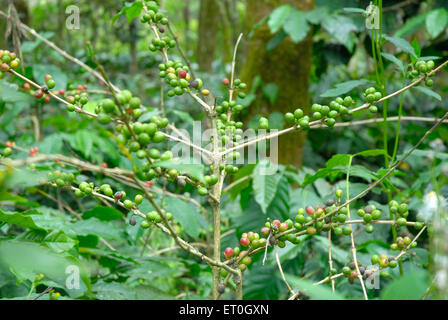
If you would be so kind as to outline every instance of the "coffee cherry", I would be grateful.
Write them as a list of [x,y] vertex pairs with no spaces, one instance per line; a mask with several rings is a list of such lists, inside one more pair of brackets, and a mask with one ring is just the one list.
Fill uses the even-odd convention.
[[396,221],[399,226],[405,226],[407,222],[408,221],[404,218],[398,218],[400,219],[396,219],[398,220]]
[[131,216],[129,219],[129,223],[131,226],[135,226],[136,224],[136,220],[134,216]]
[[143,197],[142,195],[136,195],[134,199],[134,202],[138,205],[142,203],[144,198]]
[[221,294],[223,294],[225,291],[225,285],[221,283],[219,283],[217,289],[217,291]]
[[234,250],[232,249],[233,248],[227,247],[224,252],[224,256],[226,260],[232,259],[231,258],[234,254]]
[[432,87],[434,82],[433,81],[432,79],[428,79],[425,81],[425,85],[429,87]]
[[259,120],[259,129],[266,130],[270,129],[269,128],[269,123],[267,118],[263,117],[262,116]]
[[9,147],[7,147],[3,149],[3,156],[6,157],[12,154],[12,149]]
[[352,232],[350,228],[350,227],[347,226],[342,228],[342,233],[345,235],[350,235]]
[[280,232],[284,232],[288,230],[289,228],[289,227],[288,223],[284,222],[280,224],[279,230]]
[[144,229],[148,229],[150,227],[150,223],[146,220],[143,220],[142,222],[141,220],[140,227]]
[[312,215],[314,214],[315,210],[312,206],[307,206],[305,210],[307,214]]
[[250,240],[246,237],[242,237],[240,240],[240,244],[245,247],[249,246],[250,242]]
[[133,208],[134,208],[134,206],[133,202],[129,200],[125,200],[123,203],[124,207],[129,210]]
[[299,108],[294,111],[294,116],[296,120],[297,118],[297,120],[303,117],[304,113],[302,109]]
[[367,225],[365,229],[367,233],[372,233],[374,230],[374,226],[370,224],[368,225]]
[[203,187],[199,187],[198,189],[198,193],[201,197],[202,196],[208,195],[208,191],[207,188]]
[[371,216],[373,220],[377,220],[381,217],[382,213],[380,210],[375,209],[375,210],[372,211]]
[[380,259],[378,255],[374,254],[376,255],[372,255],[371,259],[371,263],[374,265],[378,263],[379,263]]
[[343,191],[341,189],[337,189],[335,193],[336,197],[340,199],[340,197],[341,199],[343,195]]
[[295,121],[295,117],[293,113],[286,113],[285,115],[285,119],[286,121],[291,123]]

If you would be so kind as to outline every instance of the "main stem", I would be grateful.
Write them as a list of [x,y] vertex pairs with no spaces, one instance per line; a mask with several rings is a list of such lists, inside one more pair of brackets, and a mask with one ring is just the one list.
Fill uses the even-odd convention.
[[[213,259],[216,261],[221,261],[221,253],[220,243],[221,239],[220,220],[220,202],[221,196],[220,183],[216,183],[212,189],[213,198],[209,197],[209,202],[212,209],[213,221]],[[213,174],[219,177],[220,175],[220,168],[221,160],[219,156],[218,135],[216,126],[217,120],[216,112],[213,110],[208,114],[211,120],[213,133],[212,132],[213,146],[213,158],[212,162],[213,170]],[[213,300],[218,300],[220,296],[218,289],[220,281],[220,268],[215,266],[212,269],[213,282],[212,293]]]

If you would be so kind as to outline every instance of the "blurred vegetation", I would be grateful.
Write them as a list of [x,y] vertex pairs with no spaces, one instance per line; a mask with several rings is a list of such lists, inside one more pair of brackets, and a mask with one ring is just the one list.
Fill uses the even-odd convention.
[[[194,71],[218,98],[227,94],[220,81],[230,74],[234,46],[241,32],[243,36],[236,60],[236,73],[249,85],[248,95],[241,101],[246,127],[256,128],[260,116],[268,116],[271,129],[287,128],[282,114],[300,107],[308,111],[312,103],[330,100],[336,84],[354,80],[366,80],[362,84],[333,96],[349,94],[359,102],[364,89],[379,83],[373,58],[372,34],[365,26],[365,18],[358,12],[344,8],[366,9],[370,1],[291,0],[285,1],[263,0],[160,0],[163,11],[170,19],[170,25]],[[63,295],[59,298],[130,299],[202,299],[211,297],[211,268],[175,247],[174,240],[159,230],[145,231],[126,225],[126,213],[93,199],[76,200],[70,193],[39,184],[49,170],[57,170],[59,164],[44,162],[36,169],[27,167],[11,172],[5,168],[0,173],[0,238],[18,241],[0,241],[0,297],[5,299],[34,297],[50,285]],[[222,248],[237,246],[240,234],[249,230],[259,231],[268,217],[283,220],[294,217],[299,207],[320,204],[333,197],[335,189],[346,189],[344,169],[323,178],[309,181],[335,154],[355,154],[363,150],[384,149],[386,129],[388,153],[393,155],[396,136],[396,122],[380,123],[286,135],[280,139],[280,169],[273,179],[273,197],[263,204],[256,198],[260,187],[253,178],[255,165],[244,166],[234,179],[250,177],[222,196]],[[21,21],[90,67],[96,66],[88,49],[88,42],[113,83],[141,97],[145,106],[158,108],[161,104],[159,71],[160,55],[148,50],[152,34],[126,8],[132,6],[132,1],[103,0],[13,1]],[[441,125],[388,181],[352,206],[354,211],[370,203],[386,211],[390,197],[409,204],[411,220],[440,221],[419,239],[419,245],[403,262],[404,277],[411,276],[403,286],[398,269],[391,270],[391,276],[381,280],[381,290],[369,290],[369,298],[447,298],[447,288],[434,282],[434,274],[440,271],[439,257],[448,255],[444,216],[430,215],[435,201],[446,217],[448,190],[448,126]],[[38,145],[40,154],[63,154],[99,165],[132,169],[131,163],[117,152],[113,140],[102,126],[78,115],[68,114],[54,100],[47,104],[37,103],[4,79],[0,81],[0,142],[13,141],[25,150]],[[432,57],[438,65],[448,57],[448,3],[442,0],[410,1],[383,1],[383,35],[405,39],[406,47],[422,57]],[[106,90],[93,76],[28,33],[9,35],[0,39],[0,47],[22,52],[25,75],[41,81],[46,73],[52,73],[60,89],[86,83],[90,90]],[[329,274],[326,236],[319,235],[298,245],[289,244],[279,253],[284,271],[296,287],[307,286],[300,278],[318,282]],[[244,275],[244,299],[285,299],[289,294],[272,255],[264,265],[259,254]],[[410,89],[403,94],[402,115],[440,119],[447,110],[448,77],[446,72],[439,72],[430,90]],[[210,215],[188,202],[169,197],[168,206],[172,211],[188,210],[195,218],[181,227],[188,241],[210,246]],[[396,60],[383,56],[385,92],[391,93],[403,87],[404,79],[399,65],[411,63],[411,54],[391,41],[384,41],[381,51],[393,56]],[[372,254],[391,253],[389,246],[393,238],[390,226],[377,226],[373,234],[357,233],[364,226],[355,229],[359,261],[368,265]],[[191,130],[193,121],[205,116],[188,96],[164,101],[167,117],[181,129]],[[383,157],[359,157],[353,160],[359,171],[351,180],[350,188],[353,195],[365,189],[385,166]],[[434,123],[402,121],[399,134],[398,159],[417,142]],[[65,275],[59,270],[70,263],[82,265],[83,292],[64,289]],[[333,241],[334,261],[338,269],[350,261],[350,238],[342,237]],[[340,297],[352,299],[363,297],[360,285],[337,279],[336,289]],[[136,190],[96,173],[80,172],[84,178],[110,184],[134,197]],[[70,4],[80,8],[80,29],[66,29],[67,8]],[[400,96],[387,103],[388,116],[397,116],[400,108]],[[181,191],[175,186],[167,186],[170,192],[180,192],[206,205],[206,201],[198,199],[190,186]],[[34,264],[34,270],[10,267],[17,251],[24,252],[18,265]],[[327,291],[307,291],[311,298],[327,298],[331,288]],[[353,116],[353,120],[376,117],[365,111]],[[0,35],[8,30],[6,19],[0,16]],[[12,211],[17,213],[15,224],[2,218]],[[66,207],[73,208],[85,221],[77,221]],[[1,11],[7,12],[8,0],[0,0]],[[411,228],[402,232],[414,236],[419,232]],[[100,239],[109,241],[116,250],[110,250]],[[413,278],[421,279],[418,285],[408,287]],[[46,271],[44,278],[36,282],[36,274]],[[143,211],[151,211],[151,205],[145,200]],[[182,59],[181,52],[172,50],[174,57]],[[28,155],[20,152],[13,158],[22,159]],[[223,298],[234,298],[227,291]],[[13,38],[20,39],[20,48]]]

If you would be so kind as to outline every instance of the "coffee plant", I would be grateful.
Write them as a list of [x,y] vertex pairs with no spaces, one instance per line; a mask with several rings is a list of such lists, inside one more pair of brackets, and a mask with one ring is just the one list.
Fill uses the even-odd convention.
[[[91,44],[86,44],[89,64],[81,62],[29,27],[18,22],[20,26],[89,75],[89,79],[83,83],[67,80],[69,74],[52,73],[52,66],[31,72],[26,64],[28,52],[15,52],[7,48],[0,49],[2,86],[0,93],[2,104],[1,180],[0,239],[0,297],[64,299],[71,298],[196,298],[200,296],[213,299],[276,298],[296,299],[353,297],[367,299],[380,297],[371,284],[399,286],[398,278],[406,282],[421,281],[424,291],[418,293],[420,297],[431,293],[422,265],[427,266],[428,240],[424,232],[429,230],[436,251],[439,231],[444,222],[418,217],[413,196],[422,196],[423,180],[405,182],[403,177],[410,171],[408,162],[447,120],[448,112],[438,118],[424,118],[433,125],[412,139],[412,144],[399,156],[400,121],[413,120],[403,115],[403,96],[415,88],[429,99],[440,95],[429,88],[437,83],[436,73],[443,71],[448,62],[416,53],[417,43],[410,44],[400,37],[391,38],[372,29],[375,81],[355,80],[341,83],[328,94],[312,98],[311,108],[293,105],[280,118],[285,127],[279,130],[270,114],[259,115],[250,124],[246,116],[255,85],[243,82],[237,73],[239,45],[246,40],[240,35],[232,49],[232,63],[228,73],[215,78],[203,77],[186,57],[180,40],[172,30],[172,21],[157,1],[140,0],[125,4],[117,17],[138,18],[150,40],[145,42],[145,50],[158,55],[150,74],[160,80],[159,107],[149,106],[132,86],[122,90],[111,82],[104,63]],[[377,135],[385,137],[383,149],[372,148],[352,154],[334,153],[318,171],[300,170],[263,159],[249,164],[249,155],[270,147],[272,157],[278,137],[318,129],[332,132],[358,126],[352,139],[363,137],[363,126],[375,122],[385,123]],[[39,142],[24,128],[12,131],[10,123],[19,123],[24,105],[41,114],[51,112],[54,118],[43,125],[60,127],[55,117],[69,117],[58,130],[66,133],[51,135]],[[443,201],[447,154],[435,150],[431,160],[436,168],[427,176],[436,187],[433,202]],[[180,106],[191,101],[203,116],[204,140],[190,139],[185,133],[183,120],[192,118]],[[384,61],[399,68],[402,86],[392,89],[386,82]],[[396,138],[392,154],[388,146],[388,121],[397,121]],[[399,97],[398,118],[388,117],[388,103]],[[266,20],[271,28],[281,12],[295,9],[281,5]],[[79,271],[80,285],[67,286],[71,266]],[[387,40],[402,52],[398,56],[380,51]],[[384,157],[384,165],[376,172],[371,170],[374,157]],[[200,163],[179,152],[179,146],[200,156]],[[447,211],[440,202],[435,211],[442,217]],[[393,296],[387,286],[382,298],[402,298]],[[286,35],[294,39],[294,31],[285,26]],[[250,127],[255,134],[250,137],[245,130]],[[275,164],[274,173],[265,172]],[[268,292],[254,296],[256,290]],[[374,192],[375,198],[365,200]],[[101,87],[92,84],[97,79]]]

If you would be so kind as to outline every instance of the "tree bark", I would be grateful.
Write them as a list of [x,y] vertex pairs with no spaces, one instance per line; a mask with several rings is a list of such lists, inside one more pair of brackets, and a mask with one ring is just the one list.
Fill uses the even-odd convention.
[[[264,84],[274,82],[280,90],[277,101],[272,105],[260,95],[249,109],[249,117],[258,113],[269,114],[276,111],[284,113],[291,112],[300,107],[307,114],[309,110],[309,97],[308,92],[311,62],[312,44],[311,31],[303,41],[297,44],[287,37],[274,49],[270,51],[266,50],[266,45],[273,37],[266,23],[256,30],[252,38],[247,41],[247,53],[241,78],[250,86],[253,79],[257,75],[261,76]],[[248,0],[247,4],[246,31],[251,30],[252,26],[268,15],[276,8],[285,4],[289,4],[298,9],[304,11],[314,9],[314,0]],[[279,164],[290,164],[300,168],[302,164],[303,147],[307,133],[294,132],[279,137]]]
[[214,0],[201,0],[199,16],[199,20],[198,41],[197,45],[196,54],[197,61],[201,70],[206,71],[211,71],[213,61],[215,52],[216,42],[216,36],[218,24],[218,16],[219,8]]

